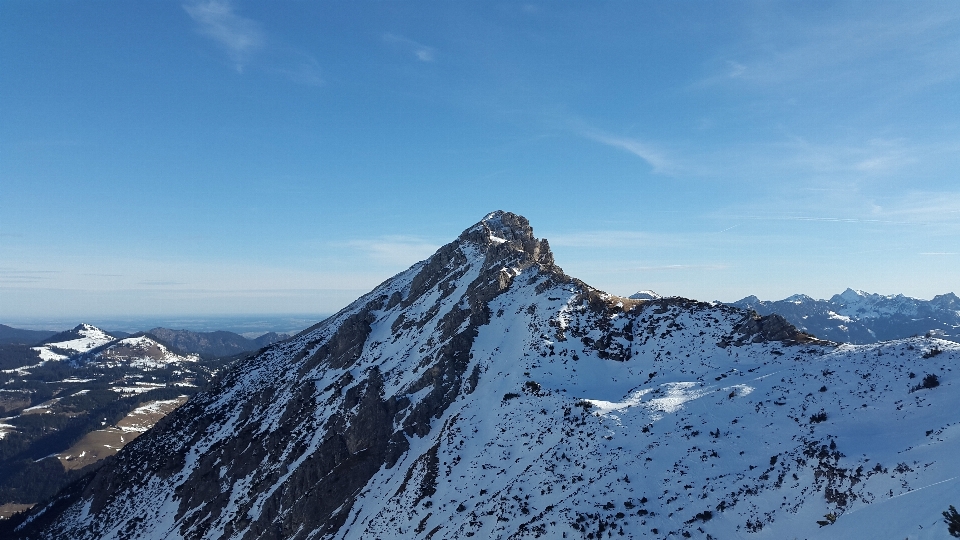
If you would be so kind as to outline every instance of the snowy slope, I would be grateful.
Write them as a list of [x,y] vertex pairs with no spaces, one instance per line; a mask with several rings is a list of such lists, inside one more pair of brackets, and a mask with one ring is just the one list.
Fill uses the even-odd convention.
[[612,297],[563,274],[522,217],[497,211],[423,262],[383,283],[337,315],[235,367],[214,390],[200,394],[118,454],[117,459],[33,511],[18,531],[23,538],[551,538],[647,537],[754,538],[945,537],[940,515],[950,501],[960,502],[960,381],[952,370],[960,358],[960,344],[921,338],[868,346],[834,346],[798,332],[778,316],[758,318],[739,308],[676,298],[641,300]]
[[195,362],[199,360],[199,356],[195,354],[187,355],[179,355],[170,351],[166,346],[145,335],[139,335],[118,340],[92,352],[87,360],[106,367],[128,366],[148,371],[186,362]]
[[64,360],[77,353],[84,353],[113,341],[115,338],[97,327],[83,323],[72,330],[55,335],[38,347],[33,347],[40,355],[42,361],[55,361]]

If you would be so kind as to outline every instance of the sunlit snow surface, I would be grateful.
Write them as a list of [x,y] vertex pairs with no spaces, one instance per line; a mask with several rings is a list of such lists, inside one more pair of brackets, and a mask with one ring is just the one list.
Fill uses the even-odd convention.
[[58,349],[63,351],[76,352],[86,352],[97,347],[104,345],[115,339],[104,331],[91,325],[83,324],[78,330],[80,337],[74,339],[61,342],[49,343],[39,347],[34,347],[34,350],[38,350],[42,356],[45,349],[47,354],[51,354],[50,349]]
[[[597,538],[685,537],[711,538],[945,538],[941,514],[948,504],[960,504],[960,382],[956,375],[960,344],[920,338],[868,346],[785,346],[778,342],[719,347],[745,313],[714,304],[654,302],[629,314],[595,314],[580,300],[578,284],[548,284],[535,268],[514,269],[511,288],[490,302],[491,319],[474,340],[467,373],[476,367],[480,380],[475,389],[461,388],[459,396],[432,424],[427,436],[409,438],[410,450],[391,468],[382,467],[361,491],[335,538]],[[432,339],[445,315],[460,305],[470,283],[478,277],[483,254],[467,245],[463,249],[467,260],[451,294],[436,288],[409,306],[377,310],[362,353],[350,367],[336,369],[323,364],[301,374],[298,365],[331,338],[338,325],[375,297],[407,292],[422,264],[396,277],[322,325],[237,367],[228,391],[211,398],[206,410],[218,418],[199,439],[189,443],[181,471],[163,477],[149,473],[94,516],[88,504],[78,504],[62,518],[65,525],[90,525],[89,538],[122,538],[128,527],[136,527],[140,538],[241,538],[287,480],[322,443],[327,420],[340,410],[350,417],[342,396],[377,368],[384,377],[383,396],[405,396],[415,405],[427,395],[412,388],[441,346]],[[204,456],[247,426],[264,435],[277,430],[303,379],[313,381],[317,406],[289,435],[288,446],[245,478],[221,477],[221,492],[228,501],[222,510],[184,526],[176,492]],[[422,456],[437,454],[436,491],[427,495],[412,487],[431,474]],[[268,402],[258,402],[243,421],[240,415],[246,400],[269,387],[282,389]],[[423,328],[393,329],[400,312]],[[937,376],[939,387],[913,390],[930,373]],[[833,513],[837,522],[823,527],[816,522]],[[626,362],[609,357],[623,351]]]
[[102,330],[89,324],[82,324],[75,330],[80,336],[74,339],[31,347],[38,353],[41,363],[3,371],[5,373],[16,373],[22,376],[30,375],[30,370],[40,366],[47,362],[68,360],[72,354],[84,353],[111,342],[114,338]]

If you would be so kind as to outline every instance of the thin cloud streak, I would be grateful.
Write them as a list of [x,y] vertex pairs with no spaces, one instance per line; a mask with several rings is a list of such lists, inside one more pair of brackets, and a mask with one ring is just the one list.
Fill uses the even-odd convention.
[[675,164],[668,159],[660,152],[653,148],[648,144],[637,139],[625,137],[615,136],[596,130],[588,130],[581,132],[582,136],[605,145],[613,147],[630,153],[646,161],[652,168],[654,173],[667,174],[675,172],[677,168]]
[[[936,16],[922,15],[918,17],[901,8],[910,5],[903,2],[895,7],[896,15],[884,10],[877,10],[872,17],[855,20],[843,18],[835,22],[799,29],[780,24],[761,24],[747,50],[727,51],[726,57],[718,59],[714,73],[695,83],[695,88],[736,81],[765,86],[796,84],[821,86],[825,84],[854,84],[873,78],[877,58],[895,58],[896,69],[904,73],[899,84],[903,91],[911,91],[960,76],[956,61],[960,54],[960,41],[955,40],[956,15],[947,13]],[[782,46],[784,35],[798,34],[791,45]],[[882,75],[889,78],[890,73],[884,71]]]
[[645,266],[634,268],[638,271],[658,271],[681,270],[723,270],[729,268],[727,265],[711,264],[675,264],[671,265]]
[[265,42],[265,35],[256,21],[242,17],[235,13],[231,3],[223,0],[207,0],[209,1],[183,5],[183,8],[198,25],[198,31],[212,39],[225,49],[233,62],[238,73],[242,73],[251,53],[263,47]]
[[288,46],[270,39],[257,21],[240,16],[235,12],[233,4],[227,0],[208,0],[183,5],[184,9],[197,25],[198,31],[218,44],[227,54],[237,72],[241,74],[250,66],[271,74],[281,75],[296,83],[312,86],[319,86],[323,83],[319,64],[313,56],[295,47]]
[[674,244],[677,240],[676,235],[660,235],[635,231],[624,231],[590,231],[562,234],[555,234],[545,233],[544,237],[548,239],[551,247],[578,248],[602,248],[653,247]]
[[349,241],[344,245],[364,252],[369,258],[378,263],[394,266],[410,266],[431,256],[439,249],[440,245],[432,243],[416,237],[398,236],[386,236],[381,238]]
[[384,41],[391,44],[402,47],[408,50],[421,62],[432,62],[436,61],[436,49],[413,40],[393,33],[388,33],[383,36]]

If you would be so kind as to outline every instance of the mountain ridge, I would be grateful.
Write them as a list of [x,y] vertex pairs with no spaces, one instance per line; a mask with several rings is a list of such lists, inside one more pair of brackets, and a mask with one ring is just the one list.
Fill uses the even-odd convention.
[[[924,338],[868,347],[840,346],[805,335],[777,315],[762,316],[733,306],[678,298],[642,300],[611,296],[563,273],[544,240],[536,240],[525,217],[495,211],[420,263],[384,282],[334,316],[235,365],[216,382],[121,451],[111,462],[13,523],[20,537],[120,538],[125,536],[187,538],[561,537],[703,535],[722,538],[762,531],[842,538],[854,527],[897,533],[916,529],[915,519],[939,518],[939,509],[917,512],[901,525],[884,521],[891,503],[942,495],[942,488],[918,491],[909,487],[960,472],[957,455],[956,376],[946,369],[960,359],[960,345]],[[855,418],[872,426],[881,421],[933,427],[925,436],[915,428],[896,431],[878,446],[849,426]],[[824,514],[834,516],[820,533]]]
[[798,327],[816,335],[832,341],[864,344],[903,338],[930,333],[944,339],[960,342],[960,299],[953,293],[938,295],[930,300],[922,300],[899,294],[886,296],[847,288],[844,292],[832,296],[829,300],[815,299],[803,294],[796,294],[780,301],[763,301],[752,295],[730,304],[742,308],[755,310],[762,314],[778,313]]
[[28,330],[11,327],[0,323],[0,344],[34,345],[53,336],[56,333],[52,331],[32,330]]

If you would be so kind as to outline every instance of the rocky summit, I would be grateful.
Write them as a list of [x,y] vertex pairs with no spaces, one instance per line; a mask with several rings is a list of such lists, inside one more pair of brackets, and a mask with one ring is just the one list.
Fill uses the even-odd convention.
[[943,510],[960,502],[960,380],[957,375],[960,345],[930,337],[861,346],[839,345],[802,333],[778,316],[764,316],[736,307],[677,298],[629,299],[606,294],[562,273],[546,240],[537,239],[525,217],[494,211],[426,260],[391,278],[326,321],[237,363],[207,390],[194,397],[93,472],[9,523],[16,538],[143,539],[640,538],[944,538]]

